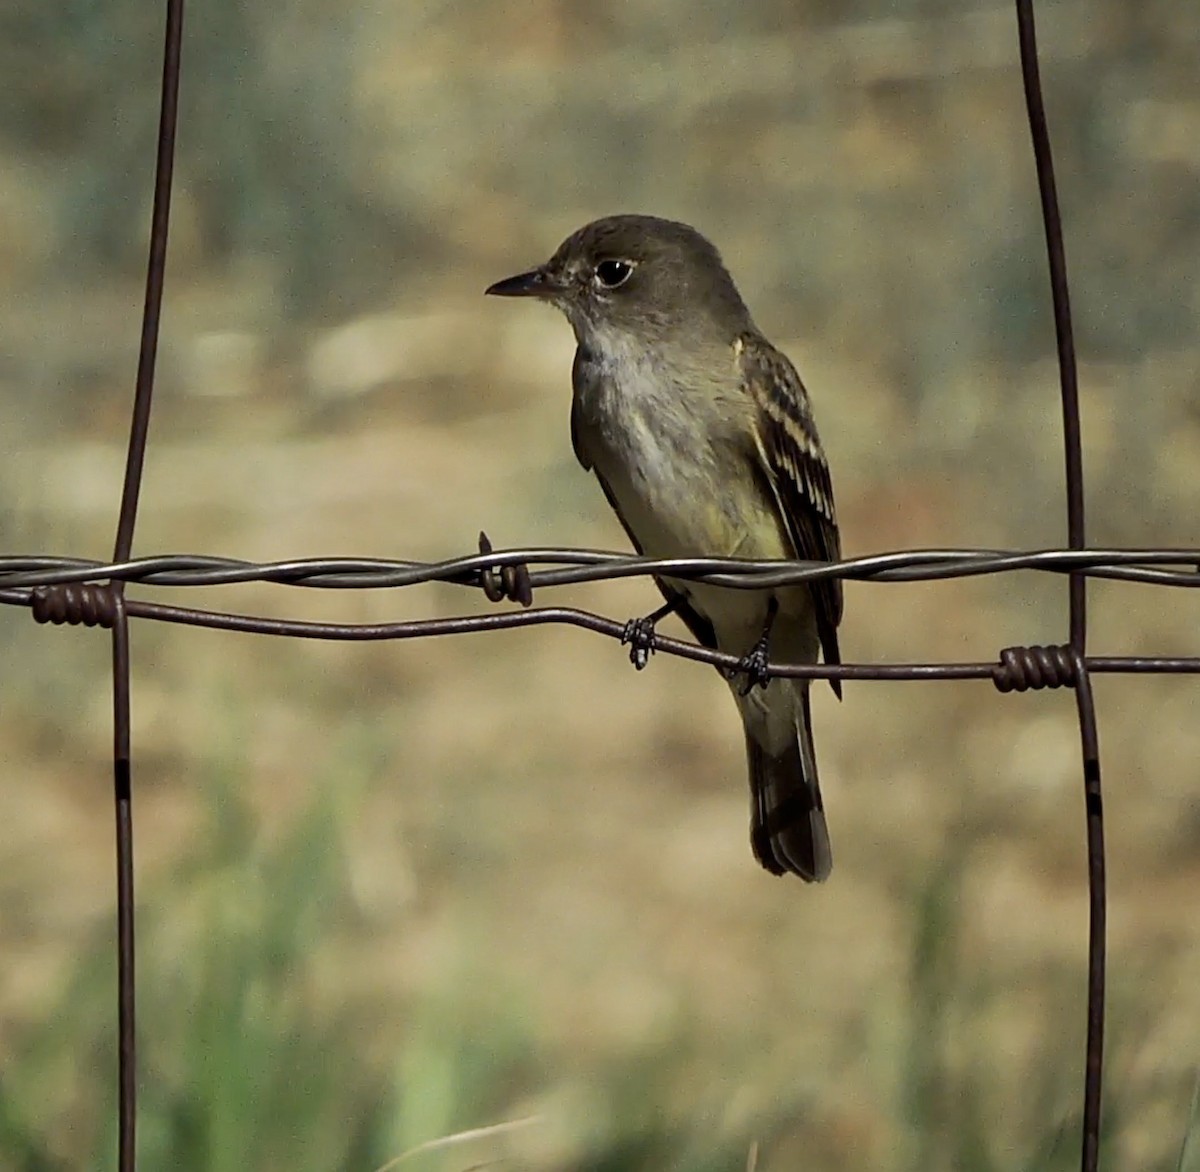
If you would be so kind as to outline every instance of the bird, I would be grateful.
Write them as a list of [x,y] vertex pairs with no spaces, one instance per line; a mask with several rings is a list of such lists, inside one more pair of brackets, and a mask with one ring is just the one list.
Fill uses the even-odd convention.
[[[546,301],[564,314],[576,335],[570,429],[575,456],[596,478],[638,554],[656,558],[707,556],[835,562],[841,554],[829,465],[819,438],[808,393],[792,363],[759,332],[715,245],[688,224],[648,215],[620,214],[594,220],[568,236],[545,264],[489,285],[486,294]],[[839,664],[838,630],[843,610],[841,583],[833,578],[768,589],[738,589],[658,575],[665,605],[625,628],[636,666],[645,666],[659,620],[675,612],[702,646],[739,656],[739,668],[725,674],[743,720],[751,797],[751,847],[764,870],[813,882],[828,878],[832,857],[812,738],[809,681],[769,676],[768,652],[787,662]]]

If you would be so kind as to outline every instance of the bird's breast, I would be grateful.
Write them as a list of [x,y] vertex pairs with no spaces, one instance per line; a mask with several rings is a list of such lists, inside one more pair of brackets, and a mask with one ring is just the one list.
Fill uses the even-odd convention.
[[652,361],[631,356],[603,361],[585,356],[577,363],[575,385],[581,439],[596,470],[612,496],[623,521],[649,557],[704,556],[787,557],[775,511],[762,498],[758,480],[713,398],[656,369]]

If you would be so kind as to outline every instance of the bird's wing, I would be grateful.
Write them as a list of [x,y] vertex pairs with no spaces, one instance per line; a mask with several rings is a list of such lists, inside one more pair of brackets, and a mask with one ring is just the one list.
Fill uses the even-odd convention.
[[572,396],[570,427],[572,446],[577,459],[581,466],[586,470],[591,471],[593,466],[591,457],[587,450],[583,440],[583,430],[581,425],[578,398],[577,394]]
[[[840,557],[840,541],[829,469],[816,429],[807,392],[790,361],[757,334],[743,334],[735,344],[745,387],[756,407],[755,454],[779,506],[797,560],[837,561]],[[827,579],[812,584],[818,632],[826,663],[840,663],[837,633],[843,610],[842,586],[839,580]],[[831,680],[835,692],[840,695],[839,681]]]

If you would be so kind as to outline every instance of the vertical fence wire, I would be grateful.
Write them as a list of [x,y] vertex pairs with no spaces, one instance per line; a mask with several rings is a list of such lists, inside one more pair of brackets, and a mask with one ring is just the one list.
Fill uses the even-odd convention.
[[[1101,777],[1094,697],[1085,660],[1087,635],[1087,580],[1077,571],[1069,576],[1069,623],[1071,656],[1082,750],[1089,900],[1088,973],[1081,1167],[1086,1172],[1094,1172],[1098,1166],[1101,1118],[1106,949],[1106,877]],[[1050,138],[1039,71],[1033,0],[1016,0],[1018,35],[1024,93],[1032,141],[1046,242],[1062,402],[1068,530],[1068,544],[1073,550],[1086,547],[1084,482],[1078,383],[1065,250]]]
[[[121,1172],[134,1172],[136,1165],[137,1085],[136,958],[129,643],[128,617],[124,603],[124,582],[117,580],[110,582],[114,620],[111,633],[114,730],[113,780],[116,824],[118,995],[118,1167]],[[131,553],[148,437],[162,309],[177,121],[184,0],[167,0],[159,124],[158,128],[153,201],[145,293],[130,434],[113,559],[125,561]]]

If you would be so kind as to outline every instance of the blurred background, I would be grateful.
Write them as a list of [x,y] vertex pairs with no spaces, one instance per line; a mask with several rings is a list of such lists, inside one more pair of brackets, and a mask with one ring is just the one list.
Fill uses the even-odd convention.
[[[370,1172],[402,1154],[411,1169],[1056,1169],[1076,1166],[1087,918],[1077,734],[1070,694],[1000,698],[988,683],[850,684],[843,705],[815,691],[816,735],[837,865],[824,888],[770,878],[750,858],[742,738],[726,689],[710,670],[662,657],[636,675],[617,644],[556,627],[433,642],[330,646],[139,624],[133,629],[143,1157],[146,1168]],[[669,0],[585,6],[562,0],[417,0],[407,3],[210,0],[187,15],[179,154],[158,393],[135,553],[199,552],[255,559],[327,555],[438,559],[469,552],[483,527],[497,545],[627,546],[593,481],[575,465],[568,437],[570,329],[548,308],[483,299],[486,284],[544,259],[581,222],[614,211],[647,211],[691,221],[719,245],[762,329],[792,356],[812,392],[834,475],[846,552],[951,546],[1050,547],[1065,541],[1058,400],[1043,244],[1009,5],[993,3]],[[0,549],[104,557],[111,548],[135,362],[160,70],[161,5],[7,0],[0,21]],[[1043,66],[1073,280],[1092,544],[1195,545],[1200,537],[1200,7],[1168,0],[1041,3]],[[112,1166],[115,1007],[107,637],[39,628],[16,609],[1,614],[0,1165],[23,1172]],[[1107,1162],[1122,1169],[1200,1168],[1193,1090],[1200,1053],[1200,692],[1189,678],[1096,680],[1107,791],[1111,901]],[[841,644],[846,661],[990,659],[1007,644],[1062,640],[1066,583],[1026,576],[926,585],[849,585]],[[449,587],[338,594],[255,587],[189,592],[185,601],[224,609],[358,622],[483,611],[475,592]],[[1200,653],[1197,601],[1180,591],[1093,585],[1092,647],[1099,653]],[[547,595],[625,619],[657,604],[650,584],[626,581]],[[506,1121],[448,1148],[421,1144]]]

